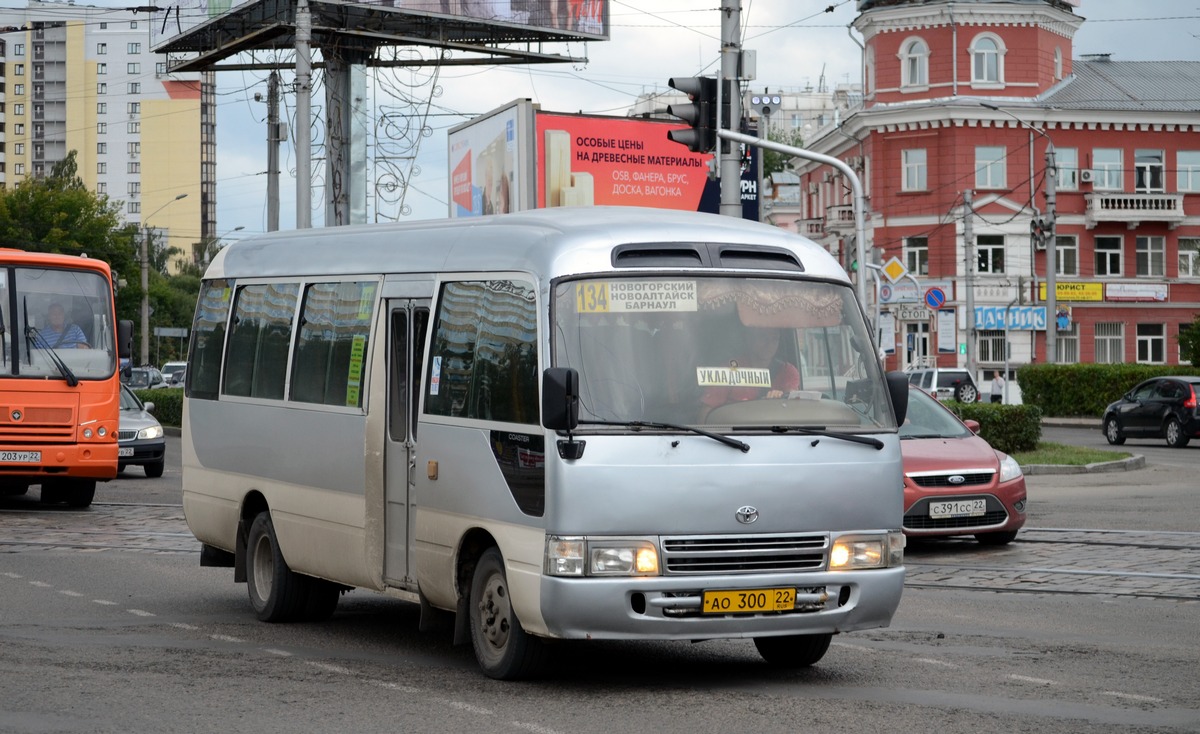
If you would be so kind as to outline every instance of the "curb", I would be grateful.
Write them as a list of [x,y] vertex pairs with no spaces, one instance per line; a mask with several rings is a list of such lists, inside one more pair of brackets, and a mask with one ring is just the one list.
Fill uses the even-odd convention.
[[1121,471],[1127,471],[1145,468],[1146,463],[1144,455],[1134,455],[1127,459],[1105,462],[1100,462],[1084,465],[1030,465],[1021,467],[1023,473],[1027,476],[1036,475],[1103,473]]

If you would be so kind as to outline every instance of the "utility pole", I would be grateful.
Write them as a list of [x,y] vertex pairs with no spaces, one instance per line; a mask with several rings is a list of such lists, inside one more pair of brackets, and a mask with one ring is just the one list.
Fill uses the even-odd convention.
[[273,70],[269,76],[267,89],[268,119],[267,205],[267,231],[279,231],[279,209],[280,205],[279,182],[280,171],[279,166],[279,146],[283,137],[279,117],[279,87],[280,81],[278,72]]
[[1046,304],[1046,364],[1057,364],[1057,318],[1056,285],[1057,256],[1056,241],[1056,182],[1057,174],[1055,148],[1052,141],[1047,137],[1045,184],[1046,216],[1042,229],[1046,247],[1046,285],[1047,289]]
[[974,272],[977,265],[977,257],[974,245],[972,191],[969,189],[964,191],[964,223],[963,227],[965,296],[966,322],[966,367],[972,378],[978,382],[978,378],[976,374],[975,339]]
[[297,160],[296,207],[296,229],[311,229],[311,180],[312,176],[311,133],[310,129],[312,84],[311,53],[312,18],[307,0],[298,0],[296,12],[295,46],[296,54],[296,120],[300,129],[294,132]]
[[[721,27],[721,72],[718,88],[720,102],[719,109],[729,109],[728,121],[722,120],[718,110],[718,127],[740,133],[741,110],[740,87],[740,64],[741,60],[740,25],[741,0],[725,0],[726,4],[721,9],[722,16]],[[741,161],[736,148],[731,142],[727,153],[725,142],[719,142],[717,148],[720,163],[719,168],[721,187],[719,214],[741,218],[742,214],[741,193]]]

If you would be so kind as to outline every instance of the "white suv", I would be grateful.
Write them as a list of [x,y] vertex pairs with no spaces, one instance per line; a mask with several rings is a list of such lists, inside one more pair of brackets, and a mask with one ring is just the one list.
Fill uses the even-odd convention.
[[955,400],[959,402],[969,403],[978,401],[981,397],[978,387],[967,370],[960,368],[921,368],[908,371],[909,383],[943,401]]

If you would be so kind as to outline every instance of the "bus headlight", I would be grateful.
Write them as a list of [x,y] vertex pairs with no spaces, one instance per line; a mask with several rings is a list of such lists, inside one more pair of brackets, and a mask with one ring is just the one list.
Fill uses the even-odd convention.
[[852,570],[885,568],[902,564],[905,541],[902,532],[892,532],[885,535],[843,536],[835,539],[830,549],[829,562],[829,570]]
[[545,572],[552,576],[628,576],[659,575],[659,561],[656,547],[650,541],[631,539],[591,539],[579,536],[548,536],[546,545]]

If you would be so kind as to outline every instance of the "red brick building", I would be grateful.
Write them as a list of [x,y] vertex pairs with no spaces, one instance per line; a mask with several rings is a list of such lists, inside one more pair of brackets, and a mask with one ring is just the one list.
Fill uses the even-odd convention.
[[[1200,309],[1200,62],[1120,62],[1106,56],[1073,60],[1071,39],[1085,20],[1067,0],[859,0],[855,27],[863,36],[864,105],[806,140],[809,149],[845,160],[860,173],[868,196],[867,243],[878,265],[897,257],[915,278],[881,279],[882,347],[894,346],[887,367],[903,368],[930,361],[946,366],[974,364],[983,380],[1005,364],[1006,313],[1009,366],[1047,359],[1045,296],[1047,254],[1031,236],[1031,222],[1055,219],[1056,297],[1064,328],[1056,330],[1054,362],[1179,362],[1178,332]],[[825,244],[849,265],[854,252],[851,187],[836,172],[797,159],[801,180],[801,232]],[[1047,207],[1047,148],[1053,145],[1057,167],[1053,213]],[[922,302],[931,287],[946,296],[940,310]],[[977,318],[968,324],[968,301]]]

